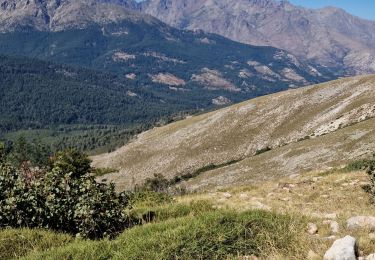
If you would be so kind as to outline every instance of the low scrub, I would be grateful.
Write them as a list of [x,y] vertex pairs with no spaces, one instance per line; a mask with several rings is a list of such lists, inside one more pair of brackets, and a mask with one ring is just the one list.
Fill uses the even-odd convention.
[[345,168],[346,171],[351,171],[366,170],[371,167],[374,167],[375,165],[375,155],[373,158],[369,159],[363,159],[350,162]]
[[47,251],[38,253],[28,256],[28,259],[106,259],[110,258],[119,259],[225,259],[233,257],[253,255],[260,256],[268,256],[275,255],[288,256],[300,253],[302,240],[300,235],[304,227],[303,222],[288,216],[256,210],[240,213],[219,210],[206,213],[193,217],[189,216],[167,220],[162,222],[135,227],[126,231],[116,239],[112,241],[105,240],[101,241],[80,241]]
[[363,159],[355,161],[352,162],[347,165],[344,170],[348,171],[365,170],[368,175],[369,175],[370,183],[368,187],[364,187],[366,191],[373,195],[373,200],[375,200],[375,153],[372,158],[368,159]]

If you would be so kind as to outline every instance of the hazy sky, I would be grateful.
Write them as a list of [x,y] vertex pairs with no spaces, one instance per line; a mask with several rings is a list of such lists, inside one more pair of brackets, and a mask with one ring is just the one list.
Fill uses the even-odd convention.
[[348,12],[357,16],[362,17],[368,19],[375,20],[375,0],[289,0],[289,2],[294,4],[311,8],[318,8],[327,6],[331,6],[340,7],[344,9]]

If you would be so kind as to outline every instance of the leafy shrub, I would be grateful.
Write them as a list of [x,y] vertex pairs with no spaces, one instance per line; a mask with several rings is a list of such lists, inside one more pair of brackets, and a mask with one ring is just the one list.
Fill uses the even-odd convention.
[[371,159],[363,159],[354,161],[349,163],[345,168],[345,170],[350,171],[354,171],[365,170],[369,168],[369,167],[373,167],[375,164],[375,158]]
[[25,166],[18,169],[4,163],[0,165],[0,227],[15,227],[46,228],[66,232],[87,238],[98,238],[115,236],[131,224],[125,210],[129,205],[128,196],[124,193],[116,194],[114,184],[97,183],[90,173],[90,161],[86,156],[71,149],[56,155],[51,162],[52,170],[45,171]]
[[134,189],[137,191],[151,191],[155,192],[164,193],[168,192],[168,190],[170,186],[170,181],[165,178],[162,174],[153,174],[155,175],[151,178],[147,178],[142,186],[139,186]]
[[363,159],[351,162],[344,169],[344,170],[349,171],[353,171],[366,170],[366,173],[369,175],[370,179],[370,185],[363,188],[370,193],[375,197],[375,153],[372,158],[368,159]]
[[367,167],[366,172],[369,175],[370,179],[370,187],[369,191],[374,197],[375,199],[375,159],[372,164],[371,164]]

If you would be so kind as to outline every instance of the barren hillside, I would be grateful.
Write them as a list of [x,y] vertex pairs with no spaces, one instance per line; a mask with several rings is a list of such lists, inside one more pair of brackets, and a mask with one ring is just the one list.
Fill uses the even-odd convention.
[[375,76],[364,76],[339,80],[304,88],[291,90],[258,98],[216,111],[191,118],[143,133],[133,142],[112,153],[97,156],[93,158],[95,166],[115,168],[120,172],[103,177],[117,183],[121,190],[141,182],[157,172],[171,179],[176,176],[193,175],[185,184],[192,190],[235,185],[271,178],[275,176],[298,174],[307,170],[320,169],[336,166],[375,151],[374,117],[375,113]]

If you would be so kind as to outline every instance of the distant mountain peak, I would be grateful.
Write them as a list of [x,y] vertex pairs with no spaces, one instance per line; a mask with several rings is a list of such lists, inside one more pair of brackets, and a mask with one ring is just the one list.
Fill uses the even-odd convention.
[[[198,0],[194,1],[180,0],[169,1],[161,0],[147,0],[141,4],[140,10],[156,17],[166,23],[181,29],[200,29],[206,32],[216,33],[239,42],[256,45],[265,45],[287,50],[300,58],[312,60],[326,66],[345,70],[350,74],[375,73],[375,22],[366,20],[356,17],[337,7],[327,7],[320,9],[310,9],[294,5],[287,1],[267,0]],[[168,8],[164,8],[167,4]]]
[[8,0],[1,3],[0,8],[0,31],[4,32],[9,31],[35,29],[41,31],[46,31],[50,30],[55,31],[63,30],[69,28],[83,28],[91,24],[102,24],[121,21],[126,19],[137,20],[143,20],[147,22],[154,22],[158,20],[136,13],[132,9],[136,9],[137,3],[131,0],[40,0]]

